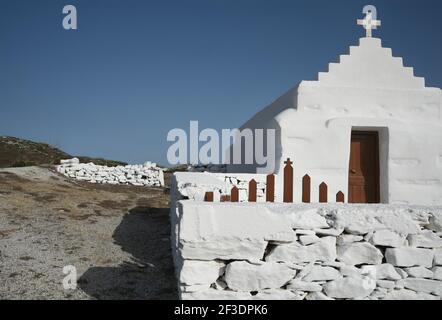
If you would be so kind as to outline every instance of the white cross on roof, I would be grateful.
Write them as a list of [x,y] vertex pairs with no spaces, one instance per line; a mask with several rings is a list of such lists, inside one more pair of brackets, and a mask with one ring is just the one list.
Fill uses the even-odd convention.
[[377,29],[378,26],[381,26],[381,21],[379,20],[373,19],[373,14],[371,11],[367,11],[364,19],[358,19],[357,22],[358,25],[362,25],[366,30],[366,37],[372,37],[372,31],[373,29]]

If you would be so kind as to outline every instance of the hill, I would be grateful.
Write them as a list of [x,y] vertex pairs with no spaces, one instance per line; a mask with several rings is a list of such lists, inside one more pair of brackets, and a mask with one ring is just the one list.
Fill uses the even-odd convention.
[[[0,168],[19,167],[41,165],[51,165],[58,164],[61,159],[66,159],[73,158],[73,156],[48,144],[30,141],[8,136],[0,136]],[[99,158],[98,159],[82,156],[84,157],[78,157],[82,163],[93,162],[98,165],[104,165],[111,166],[124,165],[127,163]]]

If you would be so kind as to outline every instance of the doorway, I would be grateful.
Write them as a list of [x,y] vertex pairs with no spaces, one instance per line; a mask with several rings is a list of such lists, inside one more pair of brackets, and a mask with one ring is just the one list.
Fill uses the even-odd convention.
[[352,131],[351,140],[349,170],[349,188],[348,203],[380,203],[379,166],[379,134],[375,131]]

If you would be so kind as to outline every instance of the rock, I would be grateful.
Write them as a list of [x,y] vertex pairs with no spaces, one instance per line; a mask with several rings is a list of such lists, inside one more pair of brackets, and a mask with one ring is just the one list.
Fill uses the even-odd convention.
[[438,232],[442,232],[442,211],[437,211],[432,213],[429,219],[429,223],[427,227],[432,230]]
[[376,279],[381,280],[398,280],[402,279],[402,277],[397,271],[394,267],[393,265],[386,263],[387,264],[383,264],[374,266],[376,271]]
[[321,239],[315,235],[304,235],[299,237],[299,241],[300,241],[302,245],[309,245],[317,242]]
[[430,270],[421,266],[417,267],[405,268],[405,270],[410,277],[417,278],[430,278],[430,280],[433,276],[433,272]]
[[337,246],[337,254],[338,260],[343,262],[349,265],[370,264],[379,264],[382,262],[383,256],[380,250],[368,243],[362,242],[364,243],[354,243],[343,245]]
[[337,244],[340,245],[347,244],[355,242],[359,242],[363,240],[363,237],[361,236],[345,234],[341,235],[337,238]]
[[316,283],[308,282],[296,279],[290,281],[287,286],[287,290],[296,291],[314,292],[318,292],[322,291],[322,286]]
[[336,237],[325,237],[320,239],[318,242],[308,246],[304,246],[298,243],[294,243],[286,245],[282,245],[278,246],[271,251],[266,257],[266,261],[271,261],[288,262],[297,263],[317,261],[334,261],[336,258]]
[[435,267],[432,269],[433,273],[433,279],[438,280],[442,280],[442,267]]
[[338,229],[332,228],[328,229],[314,229],[315,233],[319,235],[326,236],[332,236],[336,237],[340,235],[345,230],[342,228]]
[[293,212],[291,216],[292,226],[293,229],[307,229],[324,228],[328,228],[330,227],[327,222],[326,219],[317,213],[317,209],[310,209],[312,210],[301,211],[297,211]]
[[376,283],[379,287],[387,289],[391,289],[395,288],[395,283],[394,281],[386,280],[377,280]]
[[398,234],[392,231],[388,230],[379,230],[374,232],[370,240],[371,243],[376,246],[396,247],[400,247],[404,245],[405,241],[405,237]]
[[442,266],[442,249],[435,249],[433,250],[434,254],[434,265],[438,266]]
[[403,247],[405,248],[388,248],[385,253],[385,257],[387,262],[395,266],[403,267],[422,266],[427,267],[431,267],[433,262],[434,252],[428,249],[410,248]]
[[237,262],[233,262],[227,265],[225,275],[225,280],[229,288],[235,291],[257,291],[265,289],[273,289],[280,288],[286,284],[296,275],[296,271],[289,268],[285,265],[274,262],[267,262],[260,265],[254,265],[244,261],[239,261]]
[[386,295],[384,299],[387,300],[425,300],[425,296],[428,300],[428,298],[433,299],[427,295],[425,295],[419,294],[411,290],[405,289],[401,289],[399,290],[394,290],[390,292]]
[[305,299],[308,300],[335,300],[332,298],[328,297],[324,294],[320,292],[312,292],[308,294]]
[[364,298],[370,295],[376,286],[375,281],[367,281],[364,279],[356,277],[345,277],[329,282],[324,285],[324,291],[327,296],[335,298],[346,299],[344,298],[351,299],[355,298],[357,299]]
[[403,269],[396,267],[395,268],[396,272],[404,279],[408,277],[408,273],[406,273]]
[[439,296],[442,296],[442,283],[441,281],[425,279],[417,278],[408,278],[406,279],[399,280],[399,281],[405,288],[410,289],[417,292],[432,293]]
[[315,231],[311,230],[296,229],[295,232],[298,235],[314,235],[316,234]]
[[220,275],[222,275],[224,271],[225,264],[220,262],[214,261],[200,261],[184,260],[180,273],[180,282],[187,285],[208,284],[210,285],[216,281]]
[[257,295],[253,296],[252,295],[252,300],[303,300],[307,294],[307,293],[296,291],[298,292],[293,292],[288,290],[278,289],[272,289],[270,290],[265,290],[260,292],[259,291]]
[[191,293],[181,293],[181,299],[184,300],[249,300],[253,297],[249,293],[237,292],[229,290],[218,290],[210,288],[209,290],[199,291]]
[[341,275],[351,277],[361,277],[361,270],[353,266],[349,266],[345,265],[340,267],[340,271]]
[[338,279],[341,275],[339,271],[338,271],[334,268],[330,267],[314,266],[313,267],[309,273],[303,278],[303,280],[308,282],[317,281],[325,281]]
[[431,231],[427,231],[425,232],[420,234],[414,235],[409,235],[408,239],[409,241],[410,246],[416,247],[431,248],[435,248],[442,247],[442,239],[434,233]]

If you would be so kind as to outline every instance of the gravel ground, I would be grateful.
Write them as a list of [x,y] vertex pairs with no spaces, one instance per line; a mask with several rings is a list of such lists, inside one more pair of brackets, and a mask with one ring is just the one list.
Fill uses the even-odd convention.
[[[168,196],[164,189],[123,186],[96,185],[71,181],[48,168],[35,167],[0,169],[0,299],[177,299],[176,286],[170,249],[170,228],[168,216]],[[76,267],[78,281],[76,289],[64,289],[62,284],[65,276],[62,268],[69,265]]]

